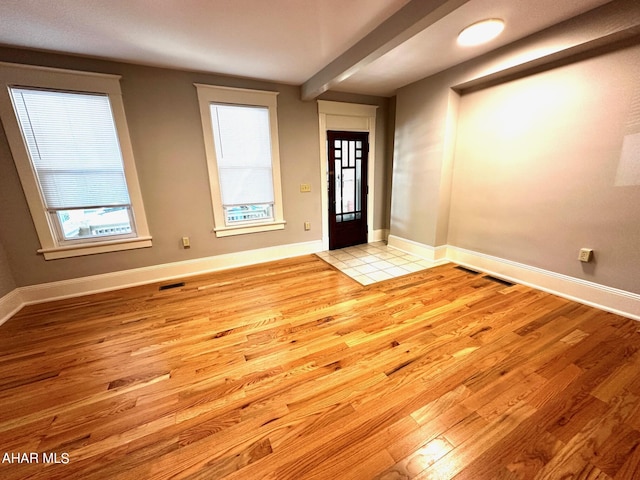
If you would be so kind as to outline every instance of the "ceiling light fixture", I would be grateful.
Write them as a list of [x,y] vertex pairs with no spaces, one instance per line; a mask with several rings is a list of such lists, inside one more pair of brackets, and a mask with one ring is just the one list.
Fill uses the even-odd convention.
[[467,27],[460,32],[458,36],[458,44],[462,46],[473,46],[485,43],[497,37],[504,30],[504,21],[501,19],[493,18],[477,22]]

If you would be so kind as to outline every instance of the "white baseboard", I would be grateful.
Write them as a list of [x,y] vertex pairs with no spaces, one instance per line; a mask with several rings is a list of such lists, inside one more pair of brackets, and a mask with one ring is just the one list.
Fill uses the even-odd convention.
[[18,289],[14,289],[9,293],[2,297],[0,297],[0,326],[4,323],[19,310],[21,309],[24,304],[22,298],[21,293]]
[[[322,240],[273,247],[147,267],[19,288],[0,298],[0,325],[26,305],[108,291],[206,273],[226,269],[315,253],[322,251]],[[388,245],[433,262],[435,266],[449,261],[511,281],[525,285],[575,301],[640,321],[640,295],[496,257],[451,246],[432,247],[389,234]]]
[[377,230],[373,230],[373,238],[369,240],[370,244],[372,242],[387,241],[389,234],[389,230],[387,229],[379,229]]
[[602,285],[592,282],[496,257],[452,246],[445,246],[433,247],[389,234],[388,245],[434,262],[435,265],[451,262],[459,264],[506,280],[525,285],[581,303],[636,320],[640,320],[640,294],[635,293]]
[[500,258],[451,246],[447,246],[447,258],[452,262],[507,280],[525,285],[575,301],[636,320],[640,320],[640,295],[635,293],[606,286],[580,279]]
[[388,240],[388,246],[398,249],[433,262],[434,262],[434,266],[446,263],[448,263],[447,256],[447,246],[442,246],[434,247],[393,235],[389,235]]
[[227,269],[309,254],[316,253],[322,250],[322,241],[317,241],[291,244],[183,261],[97,275],[18,288],[0,300],[0,324],[22,307],[26,305],[114,290],[185,277]]

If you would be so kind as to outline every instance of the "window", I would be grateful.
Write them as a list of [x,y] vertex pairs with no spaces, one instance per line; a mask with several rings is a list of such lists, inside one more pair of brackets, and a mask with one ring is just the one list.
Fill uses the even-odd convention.
[[276,92],[257,91],[196,84],[200,106],[214,213],[215,232],[218,237],[280,229],[284,229],[281,194],[276,108]]
[[38,182],[44,202],[59,243],[111,236],[134,235],[130,201],[125,178],[122,159],[108,96],[100,95],[9,87],[18,121]]
[[45,258],[51,259],[151,246],[133,160],[119,88],[119,77],[5,64],[0,64],[0,76],[7,88],[0,98],[0,113],[40,240]]

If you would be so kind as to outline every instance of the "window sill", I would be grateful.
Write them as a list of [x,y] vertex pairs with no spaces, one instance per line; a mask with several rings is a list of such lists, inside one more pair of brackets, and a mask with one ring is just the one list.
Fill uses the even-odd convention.
[[150,247],[152,246],[152,237],[146,235],[145,237],[129,238],[126,239],[78,244],[41,249],[37,251],[44,255],[45,260],[50,260],[103,253]]
[[280,230],[284,229],[286,222],[284,221],[277,221],[264,224],[254,224],[238,226],[215,228],[214,230],[217,237],[222,237],[254,233],[269,231]]

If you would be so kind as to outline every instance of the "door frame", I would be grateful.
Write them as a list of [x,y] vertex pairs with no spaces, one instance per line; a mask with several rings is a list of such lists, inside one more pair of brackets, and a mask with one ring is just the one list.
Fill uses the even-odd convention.
[[329,225],[328,168],[327,130],[362,132],[369,132],[369,153],[367,165],[368,172],[367,219],[367,237],[369,242],[374,241],[374,230],[373,226],[375,198],[375,141],[376,111],[378,106],[318,100],[320,144],[321,199],[322,219],[322,246],[324,251],[329,250]]

